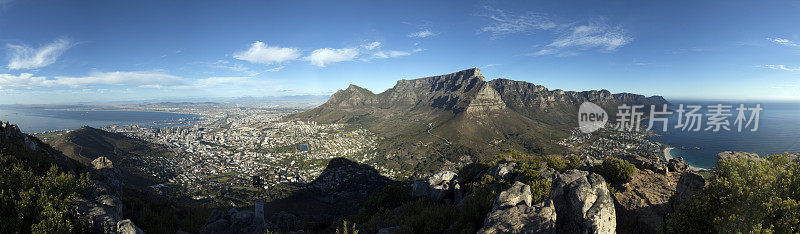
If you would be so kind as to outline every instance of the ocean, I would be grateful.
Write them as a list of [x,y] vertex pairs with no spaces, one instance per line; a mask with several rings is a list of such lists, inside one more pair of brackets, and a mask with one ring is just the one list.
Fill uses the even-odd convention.
[[71,129],[75,129],[85,126],[89,126],[98,128],[105,127],[109,125],[129,125],[134,124],[152,126],[169,126],[176,125],[165,122],[169,120],[190,119],[203,117],[199,115],[161,112],[133,111],[84,111],[40,109],[11,106],[0,106],[0,121],[7,122],[18,125],[23,132],[30,133],[38,133],[48,131]]
[[[677,100],[671,102],[675,105],[668,107],[674,110],[678,109],[678,104],[691,105],[702,105],[703,120],[702,129],[707,127],[708,118],[705,114],[709,113],[708,105],[715,105],[720,104],[734,106],[730,109],[732,116],[727,118],[730,123],[730,131],[722,129],[716,133],[710,130],[697,132],[683,131],[679,128],[674,128],[677,123],[678,113],[669,115],[667,124],[669,128],[666,132],[661,131],[661,123],[655,122],[653,130],[661,136],[651,138],[652,140],[664,143],[677,148],[670,151],[674,157],[682,157],[691,165],[703,168],[710,168],[714,166],[717,160],[716,155],[723,151],[741,151],[757,153],[762,156],[787,152],[792,153],[800,152],[800,102],[737,102],[689,101]],[[760,113],[758,122],[759,126],[756,132],[751,132],[752,126],[739,132],[733,122],[738,114],[736,109],[740,104],[744,104],[746,108],[755,107],[758,103],[763,109]],[[662,107],[656,107],[657,112]],[[648,124],[648,119],[642,122]],[[748,110],[745,115],[751,114]]]

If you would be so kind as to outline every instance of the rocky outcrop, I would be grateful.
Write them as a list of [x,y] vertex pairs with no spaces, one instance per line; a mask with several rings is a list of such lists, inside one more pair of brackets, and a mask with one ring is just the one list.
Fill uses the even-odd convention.
[[689,171],[681,174],[679,181],[677,182],[674,200],[673,206],[673,210],[678,210],[681,204],[690,199],[692,195],[696,193],[701,191],[705,187],[706,183],[705,179],[699,174],[695,172]]
[[558,174],[555,179],[551,192],[551,197],[554,202],[555,208],[557,212],[557,229],[559,233],[614,233],[616,230],[616,218],[613,200],[606,186],[606,183],[600,175],[584,171],[575,170],[571,170],[562,174]]
[[546,200],[537,204],[531,205],[531,192],[529,186],[517,181],[509,189],[502,192],[498,197],[494,203],[492,211],[488,214],[484,222],[484,227],[477,233],[555,233],[556,218],[557,216],[555,207],[552,200]]
[[[200,228],[198,232],[201,233],[265,233],[268,229],[268,225],[266,221],[255,215],[253,210],[244,210],[240,211],[232,207],[227,213],[217,210],[212,211],[212,213],[206,221],[206,225]],[[293,228],[288,230],[294,230]]]
[[123,184],[122,175],[119,169],[114,167],[114,162],[105,157],[99,157],[91,162],[92,167],[89,173],[92,179],[93,185],[91,191],[83,197],[76,200],[76,211],[80,217],[87,217],[89,224],[89,230],[94,233],[145,233],[129,219],[123,220],[122,214],[123,210],[123,204],[120,199]]
[[496,179],[500,179],[507,180],[511,179],[511,175],[513,175],[513,171],[516,164],[513,162],[505,162],[493,166],[488,169],[487,172],[488,174]]
[[452,171],[442,171],[433,175],[426,180],[421,180],[415,181],[412,185],[412,196],[417,197],[425,196],[434,201],[442,201],[446,199],[450,202],[457,204],[463,199],[463,192],[459,183],[459,180],[456,173]]
[[683,172],[689,169],[690,165],[686,162],[684,160],[682,157],[677,157],[679,158],[674,158],[670,160],[667,162],[667,166],[670,172]]
[[617,218],[617,228],[619,232],[628,233],[657,233],[661,228],[667,215],[672,209],[669,205],[670,198],[674,195],[676,186],[680,173],[676,172],[671,172],[666,174],[654,172],[650,170],[637,170],[628,182],[617,186],[617,192],[613,195],[615,199],[615,206]]
[[121,221],[117,223],[117,229],[120,234],[144,234],[144,232],[133,223],[130,219],[126,219]]

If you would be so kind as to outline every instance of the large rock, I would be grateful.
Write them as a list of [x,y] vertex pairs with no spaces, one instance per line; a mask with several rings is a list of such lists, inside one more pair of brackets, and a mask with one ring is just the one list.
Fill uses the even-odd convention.
[[670,172],[683,172],[689,169],[689,164],[685,162],[683,158],[681,157],[677,157],[679,158],[674,158],[668,161],[667,165]]
[[456,172],[450,171],[442,171],[429,177],[427,181],[415,181],[412,185],[412,196],[417,197],[425,196],[434,201],[441,201],[446,198],[455,203],[456,205],[462,199],[464,194],[460,187]]
[[227,220],[223,219],[219,219],[210,224],[204,226],[199,229],[199,233],[204,234],[230,233],[232,232],[229,227],[230,227],[230,222]]
[[283,211],[282,211],[272,216],[271,220],[273,225],[277,228],[283,231],[291,231],[295,230],[296,226],[298,225],[299,221],[298,217],[290,213]]
[[452,194],[455,186],[459,182],[456,178],[457,174],[452,171],[442,171],[435,174],[428,179],[429,191],[428,197],[432,200],[439,201]]
[[508,180],[512,174],[514,168],[516,164],[513,162],[505,162],[507,163],[502,163],[495,165],[491,167],[487,170],[487,173],[497,179],[501,179]]
[[689,171],[682,174],[677,184],[676,189],[673,206],[673,210],[677,210],[681,204],[688,200],[693,194],[699,192],[705,187],[706,183],[705,179],[698,173]]
[[648,170],[637,170],[632,176],[630,181],[617,187],[618,191],[614,194],[617,223],[617,228],[618,232],[627,233],[657,233],[663,224],[666,216],[672,209],[668,206],[670,199],[675,193],[676,186],[680,173],[672,172],[664,174],[655,172]]
[[556,176],[551,193],[551,197],[554,201],[557,212],[557,229],[559,233],[614,233],[616,230],[616,218],[613,201],[603,178],[597,174],[584,171],[572,170]]
[[119,221],[117,224],[117,229],[120,234],[144,234],[144,232],[138,227],[129,219],[124,219],[126,220]]
[[484,227],[477,233],[555,233],[556,217],[556,211],[554,206],[552,200],[546,200],[531,207],[531,196],[530,187],[520,182],[516,182],[511,188],[502,192],[498,197],[493,206],[492,212],[488,214],[484,222]]
[[516,181],[509,190],[502,191],[495,202],[494,201],[493,210],[503,209],[518,205],[519,204],[524,204],[527,206],[531,206],[532,198],[530,186],[518,181]]

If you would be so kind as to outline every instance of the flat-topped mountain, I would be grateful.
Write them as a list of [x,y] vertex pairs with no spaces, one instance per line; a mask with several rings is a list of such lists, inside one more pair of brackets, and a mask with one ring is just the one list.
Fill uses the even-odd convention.
[[579,105],[585,101],[590,101],[602,106],[611,114],[620,104],[639,105],[662,104],[669,103],[659,96],[647,97],[641,95],[625,93],[613,94],[606,90],[578,92],[548,89],[542,86],[520,81],[497,79],[487,82],[478,67],[454,73],[409,80],[401,80],[392,88],[378,94],[354,85],[333,94],[327,102],[315,108],[289,117],[293,119],[316,121],[322,123],[352,123],[370,130],[387,139],[379,143],[379,147],[387,160],[408,169],[420,170],[420,165],[441,164],[474,160],[481,156],[495,153],[504,148],[511,148],[540,153],[558,153],[563,149],[556,143],[566,136],[567,130],[577,127],[577,113]]

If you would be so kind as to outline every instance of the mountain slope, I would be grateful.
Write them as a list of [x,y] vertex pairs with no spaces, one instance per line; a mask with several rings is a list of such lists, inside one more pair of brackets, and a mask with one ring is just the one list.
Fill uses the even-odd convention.
[[61,151],[67,156],[86,165],[90,165],[92,161],[100,157],[106,157],[115,162],[115,165],[120,168],[128,183],[142,187],[150,185],[154,182],[163,180],[144,173],[136,165],[135,157],[143,157],[160,156],[169,157],[175,154],[171,151],[163,146],[138,139],[128,137],[122,134],[109,132],[86,126],[79,129],[71,131],[47,142],[56,149]]
[[592,101],[610,110],[623,103],[632,104],[654,104],[667,103],[662,98],[623,93],[613,94],[606,90],[601,91],[567,92],[560,90],[551,91],[544,87],[525,82],[500,79],[487,82],[477,67],[450,74],[400,81],[393,87],[378,94],[354,85],[334,93],[327,102],[316,108],[288,117],[294,119],[316,121],[322,123],[349,123],[369,129],[385,139],[379,143],[379,148],[390,166],[398,166],[416,171],[432,171],[443,165],[473,161],[485,156],[495,154],[506,147],[544,154],[561,152],[563,148],[556,143],[567,135],[567,130],[577,127],[577,109],[583,101]]

